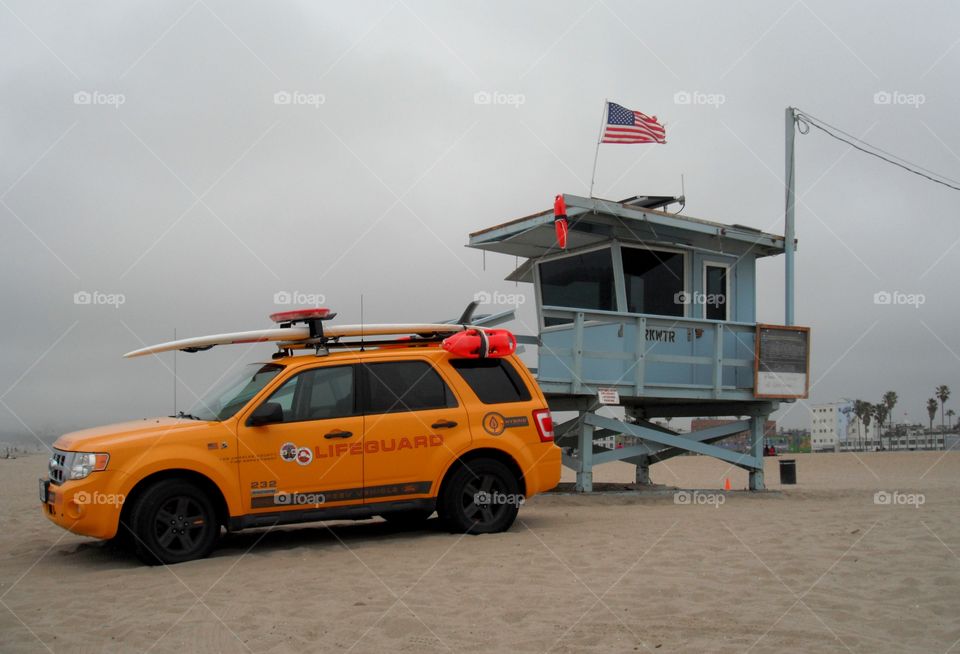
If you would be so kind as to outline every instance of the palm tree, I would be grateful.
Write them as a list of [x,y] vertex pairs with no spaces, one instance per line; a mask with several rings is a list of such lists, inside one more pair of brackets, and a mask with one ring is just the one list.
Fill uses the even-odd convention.
[[865,404],[863,420],[865,434],[865,438],[862,451],[866,451],[867,444],[869,441],[869,434],[872,417],[872,405],[866,401]]
[[886,405],[889,417],[890,424],[888,426],[891,431],[893,427],[892,422],[893,422],[894,414],[893,410],[898,400],[898,394],[894,391],[888,391],[883,396],[883,403]]
[[946,416],[948,419],[948,423],[950,426],[951,432],[954,428],[954,425],[952,419],[956,414],[953,409],[951,409],[946,411]]
[[944,430],[945,425],[944,418],[944,405],[950,395],[950,389],[945,385],[939,385],[936,390],[936,397],[940,400],[941,420],[941,437],[945,439]]
[[882,402],[872,406],[872,413],[876,420],[876,427],[878,440],[880,449],[883,450],[883,440],[882,429],[887,417],[888,411],[887,405]]
[[[861,427],[870,427],[870,403],[862,400],[853,400],[853,415],[857,416],[857,448],[863,448],[863,432]],[[871,435],[868,429],[867,436]]]
[[933,420],[936,414],[939,405],[936,397],[928,399],[926,408],[929,416],[929,429],[927,441],[927,447],[929,450],[930,441],[930,437],[933,433]]

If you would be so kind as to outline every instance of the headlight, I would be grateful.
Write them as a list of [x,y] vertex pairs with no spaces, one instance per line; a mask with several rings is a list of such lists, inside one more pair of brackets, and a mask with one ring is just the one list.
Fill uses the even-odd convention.
[[68,472],[68,479],[75,480],[86,478],[92,471],[101,471],[106,469],[109,459],[109,455],[105,453],[74,453],[72,459],[71,465]]

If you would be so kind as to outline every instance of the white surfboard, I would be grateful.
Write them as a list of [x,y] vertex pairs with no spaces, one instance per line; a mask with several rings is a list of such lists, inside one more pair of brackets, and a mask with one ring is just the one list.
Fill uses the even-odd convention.
[[309,327],[277,328],[218,334],[177,340],[154,345],[129,352],[122,356],[129,358],[177,350],[203,349],[217,345],[251,343],[274,341],[290,341],[301,340],[309,338]]
[[[143,348],[124,354],[125,359],[177,350],[205,349],[218,345],[266,342],[293,343],[309,339],[310,335],[309,328],[305,326],[296,326],[288,328],[277,328],[228,333],[182,339],[163,343]],[[386,324],[351,325],[324,325],[324,336],[328,338],[443,333],[452,333],[477,327],[445,323],[388,323]]]

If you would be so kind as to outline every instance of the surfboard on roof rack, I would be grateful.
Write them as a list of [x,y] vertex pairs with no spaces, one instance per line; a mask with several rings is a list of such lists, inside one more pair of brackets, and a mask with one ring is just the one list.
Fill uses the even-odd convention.
[[[239,344],[265,342],[276,342],[281,349],[299,349],[335,345],[340,338],[394,337],[390,342],[398,342],[398,338],[414,336],[424,340],[438,340],[442,337],[468,330],[489,330],[489,326],[464,324],[472,318],[476,303],[471,303],[458,322],[416,323],[387,323],[340,325],[323,324],[337,315],[326,308],[301,309],[270,314],[270,319],[281,326],[275,328],[218,334],[175,340],[138,349],[124,354],[125,359],[172,351],[198,352],[206,350],[218,345]],[[492,317],[498,322],[512,318],[512,311]],[[380,341],[366,343],[371,346],[379,345]],[[360,346],[358,341],[349,345]]]

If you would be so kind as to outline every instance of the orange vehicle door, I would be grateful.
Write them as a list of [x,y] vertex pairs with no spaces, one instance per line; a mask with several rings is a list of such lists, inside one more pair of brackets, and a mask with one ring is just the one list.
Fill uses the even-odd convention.
[[246,510],[254,513],[275,511],[313,509],[361,502],[363,471],[363,419],[357,402],[356,383],[357,366],[339,360],[333,365],[320,366],[296,372],[248,414],[239,425],[239,473]]
[[452,458],[469,446],[471,438],[466,410],[449,385],[431,363],[422,359],[409,359],[359,365],[363,402],[366,415],[364,440],[365,462],[364,485],[366,503],[394,500],[399,496],[430,496],[433,480]]

